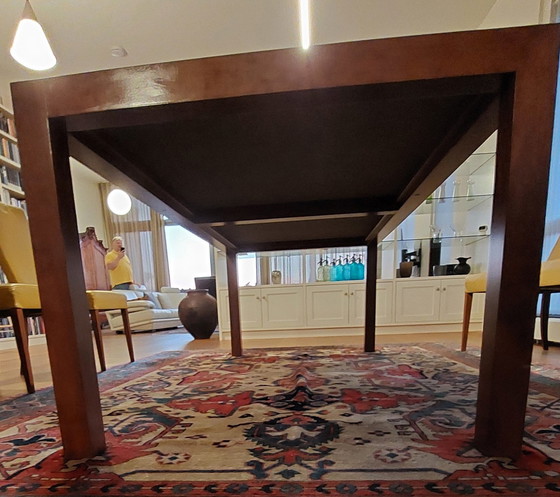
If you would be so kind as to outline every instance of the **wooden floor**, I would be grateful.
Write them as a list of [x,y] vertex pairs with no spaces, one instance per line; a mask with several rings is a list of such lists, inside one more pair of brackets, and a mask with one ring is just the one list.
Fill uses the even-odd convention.
[[[150,356],[164,351],[175,350],[189,350],[230,349],[230,341],[220,341],[216,334],[209,340],[194,340],[190,334],[179,329],[175,330],[134,334],[133,338],[136,357],[138,359]],[[0,400],[26,394],[23,380],[19,373],[20,365],[16,348],[0,351]],[[298,338],[297,342],[293,339],[262,339],[244,340],[243,344],[245,349],[254,348],[285,347],[319,345],[343,345],[363,347],[363,336],[343,337]],[[442,343],[459,348],[460,333],[434,333],[425,334],[378,335],[376,344],[432,342]],[[30,347],[31,358],[36,387],[38,389],[51,386],[52,382],[46,344],[42,343]],[[124,336],[106,330],[104,336],[107,368],[128,362],[128,357]],[[543,351],[539,345],[534,346],[533,361],[552,365],[560,368],[560,347],[551,347],[549,351]],[[469,345],[480,345],[481,333],[472,331],[469,336]]]

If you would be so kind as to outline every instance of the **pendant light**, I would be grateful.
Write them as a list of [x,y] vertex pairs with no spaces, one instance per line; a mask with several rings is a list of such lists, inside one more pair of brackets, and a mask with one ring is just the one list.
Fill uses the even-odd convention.
[[109,208],[114,214],[119,215],[124,215],[128,213],[131,209],[132,204],[130,196],[127,193],[120,189],[114,189],[108,194],[107,199],[107,204]]
[[56,62],[56,58],[50,46],[42,27],[39,23],[31,6],[28,0],[26,0],[24,9],[16,31],[10,51],[11,56],[19,63],[25,67],[30,69],[39,71],[49,69],[55,66]]

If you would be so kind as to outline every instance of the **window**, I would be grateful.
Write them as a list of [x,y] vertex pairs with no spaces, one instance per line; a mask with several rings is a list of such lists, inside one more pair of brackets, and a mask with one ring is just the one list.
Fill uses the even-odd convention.
[[255,253],[240,253],[237,257],[238,285],[241,286],[255,286],[257,283],[257,258]]
[[180,226],[176,225],[166,225],[165,229],[171,286],[184,289],[195,288],[195,277],[211,276],[210,246],[207,242]]

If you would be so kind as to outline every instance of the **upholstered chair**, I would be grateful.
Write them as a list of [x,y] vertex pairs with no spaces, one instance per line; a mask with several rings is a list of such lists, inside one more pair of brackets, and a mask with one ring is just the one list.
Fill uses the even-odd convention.
[[[542,346],[544,350],[548,350],[548,326],[550,302],[550,298],[551,294],[560,292],[560,238],[559,238],[546,261],[542,262],[540,276],[539,291],[542,296],[540,322]],[[467,346],[470,318],[474,293],[485,293],[487,285],[487,273],[476,274],[468,275],[465,280],[465,295],[461,347],[461,351],[465,351]]]
[[[8,280],[9,284],[0,284],[0,317],[11,317],[21,365],[21,372],[24,377],[28,393],[35,392],[29,353],[28,340],[27,317],[38,316],[42,313],[28,223],[25,213],[22,209],[0,203],[0,265]],[[91,290],[86,292],[100,364],[102,372],[106,369],[106,365],[101,335],[99,312],[111,310],[120,310],[123,318],[124,328],[130,360],[135,361],[128,317],[126,296],[114,292]]]

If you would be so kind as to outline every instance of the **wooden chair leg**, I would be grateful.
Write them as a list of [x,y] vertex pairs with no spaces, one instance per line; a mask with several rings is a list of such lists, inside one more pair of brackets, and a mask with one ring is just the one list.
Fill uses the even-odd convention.
[[21,372],[24,377],[28,393],[34,393],[35,389],[29,353],[28,334],[27,322],[22,309],[20,308],[15,308],[11,310],[10,315],[11,319],[21,364]]
[[126,338],[127,344],[130,359],[130,363],[135,361],[130,324],[129,320],[128,311],[127,309],[121,309],[121,314],[123,323],[123,327]]
[[106,364],[101,332],[100,320],[99,311],[95,309],[91,309],[90,313],[92,324],[93,331],[98,353],[101,371],[106,371]]
[[469,327],[473,298],[473,293],[465,293],[464,303],[463,322],[462,326],[461,347],[460,351],[465,351],[467,346]]
[[544,350],[548,350],[549,345],[548,336],[548,329],[549,313],[551,293],[546,291],[542,292],[540,324],[542,345]]

